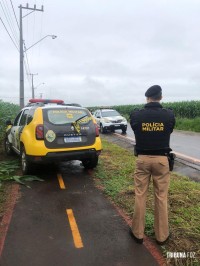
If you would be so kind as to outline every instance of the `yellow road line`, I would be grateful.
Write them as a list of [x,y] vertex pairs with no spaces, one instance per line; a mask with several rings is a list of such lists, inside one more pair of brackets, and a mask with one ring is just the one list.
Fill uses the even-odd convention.
[[82,241],[77,225],[72,209],[66,209],[66,213],[67,213],[71,229],[73,237],[74,243],[76,248],[83,248],[83,245]]
[[59,183],[61,189],[66,189],[63,179],[61,174],[58,173],[57,176]]

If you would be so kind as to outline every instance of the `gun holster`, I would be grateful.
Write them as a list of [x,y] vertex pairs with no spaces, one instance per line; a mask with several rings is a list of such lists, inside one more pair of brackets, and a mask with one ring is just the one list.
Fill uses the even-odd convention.
[[176,156],[173,152],[171,152],[167,154],[167,156],[169,164],[169,170],[172,171],[173,171],[174,165],[174,163]]

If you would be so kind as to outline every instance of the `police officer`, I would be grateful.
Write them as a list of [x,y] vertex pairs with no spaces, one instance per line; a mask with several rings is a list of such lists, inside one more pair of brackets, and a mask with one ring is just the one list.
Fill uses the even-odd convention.
[[143,240],[145,223],[146,202],[147,192],[151,177],[153,181],[155,202],[154,226],[156,242],[161,245],[165,244],[169,238],[168,215],[167,198],[170,178],[169,169],[169,165],[167,155],[171,150],[169,146],[170,139],[170,135],[173,131],[175,123],[175,118],[172,110],[163,108],[159,101],[162,99],[162,88],[158,85],[154,85],[147,90],[145,94],[147,101],[147,103],[142,110],[134,110],[130,117],[130,123],[135,135],[136,142],[135,151],[137,156],[135,174],[134,172],[135,194],[135,203],[132,228],[131,228],[130,233],[136,242],[142,244]]

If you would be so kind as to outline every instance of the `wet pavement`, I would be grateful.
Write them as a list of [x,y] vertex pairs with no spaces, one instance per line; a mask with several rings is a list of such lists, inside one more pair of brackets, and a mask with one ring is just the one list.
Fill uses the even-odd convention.
[[91,174],[83,169],[77,161],[74,163],[65,163],[60,165],[59,168],[44,168],[37,176],[44,179],[44,182],[31,182],[31,189],[20,185],[20,197],[16,203],[3,248],[0,260],[0,266],[53,266],[57,265],[62,266],[110,266],[159,265],[144,245],[136,244],[131,237],[128,232],[129,227],[125,221],[119,214],[115,208],[104,195],[102,191],[96,188]]

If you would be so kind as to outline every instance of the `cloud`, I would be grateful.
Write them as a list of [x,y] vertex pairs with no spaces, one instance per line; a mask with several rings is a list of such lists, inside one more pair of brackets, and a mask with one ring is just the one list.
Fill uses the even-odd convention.
[[[34,77],[34,85],[45,83],[45,85],[38,87],[35,92],[37,96],[62,98],[72,102],[79,102],[85,106],[140,103],[144,102],[144,91],[153,84],[161,85],[165,94],[164,100],[175,101],[186,99],[200,99],[199,89],[200,51],[199,47],[200,35],[200,18],[199,14],[200,2],[195,0],[179,0],[175,1],[169,0],[159,1],[155,0],[121,1],[108,0],[97,1],[85,0],[69,1],[37,0],[38,8],[44,3],[44,12],[35,12],[23,19],[23,30],[26,47],[29,47],[46,35],[54,34],[58,36],[54,41],[48,37],[27,51],[28,63],[28,72],[39,74]],[[0,25],[0,45],[2,54],[0,64],[0,97],[6,100],[18,102],[19,96],[19,54],[9,38],[2,25]],[[31,98],[31,85],[30,76],[25,68],[25,99]],[[36,0],[29,0],[29,6],[33,6]],[[21,4],[25,6],[27,1],[22,0]],[[16,4],[15,9],[17,15],[19,10]],[[1,9],[0,15],[5,19]]]

